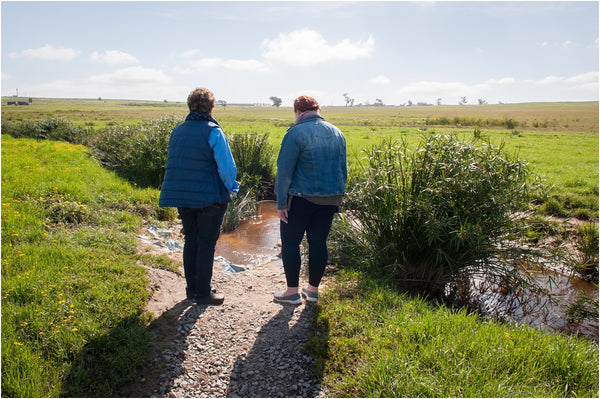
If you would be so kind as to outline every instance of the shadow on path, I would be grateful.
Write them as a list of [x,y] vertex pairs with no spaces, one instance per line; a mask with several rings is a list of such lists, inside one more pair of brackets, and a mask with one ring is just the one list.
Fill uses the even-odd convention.
[[258,334],[253,346],[247,354],[239,356],[235,362],[225,397],[314,397],[320,394],[320,385],[313,371],[314,363],[311,357],[305,354],[303,349],[314,327],[316,312],[315,306],[309,304],[301,307],[285,306],[262,327]]
[[199,318],[206,309],[206,305],[200,306],[188,300],[184,300],[165,312],[157,319],[150,324],[149,331],[151,336],[147,348],[147,356],[149,360],[149,364],[138,371],[137,377],[133,382],[122,387],[118,391],[116,396],[125,397],[151,397],[161,396],[171,388],[175,379],[181,375],[183,371],[182,363],[185,359],[185,354],[189,344],[187,338]]

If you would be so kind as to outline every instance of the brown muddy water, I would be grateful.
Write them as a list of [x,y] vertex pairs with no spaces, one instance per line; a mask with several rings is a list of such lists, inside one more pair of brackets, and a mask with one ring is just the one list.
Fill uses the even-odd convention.
[[269,201],[264,201],[259,204],[259,209],[258,216],[253,219],[242,220],[239,226],[235,231],[220,235],[216,248],[216,257],[221,256],[232,263],[243,267],[261,265],[277,260],[280,253],[280,243],[279,220],[275,202]]

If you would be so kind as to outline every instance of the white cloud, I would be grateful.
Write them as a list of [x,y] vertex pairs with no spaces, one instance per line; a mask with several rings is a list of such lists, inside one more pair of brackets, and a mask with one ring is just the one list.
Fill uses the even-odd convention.
[[187,58],[195,56],[201,53],[201,51],[197,49],[191,49],[193,50],[189,50],[183,53],[183,56]]
[[562,45],[562,46],[566,48],[569,47],[573,46],[575,44],[570,40],[565,40]]
[[383,75],[379,75],[370,79],[369,82],[375,84],[383,85],[387,85],[391,83],[391,81],[387,76]]
[[414,102],[426,102],[433,103],[440,97],[445,104],[456,104],[464,95],[469,103],[473,103],[476,98],[489,98],[499,88],[517,81],[513,78],[503,78],[498,80],[494,79],[488,79],[487,81],[478,83],[469,83],[457,81],[452,82],[421,81],[412,83],[396,91],[397,95],[401,96],[401,101],[410,100]]
[[573,83],[583,84],[592,83],[598,83],[599,77],[599,72],[597,71],[593,71],[595,72],[590,72],[572,76],[568,78],[565,79],[566,82]]
[[[223,68],[236,71],[250,71],[265,72],[270,70],[269,65],[261,61],[255,60],[222,59],[220,58],[205,58],[193,61],[190,64],[191,69],[197,70],[201,70],[219,68]],[[188,73],[193,72],[188,68],[181,69],[176,69],[181,73]]]
[[557,76],[551,75],[537,81],[534,81],[534,83],[545,85],[549,84],[553,84],[561,81],[565,79]]
[[98,84],[106,86],[133,86],[150,84],[154,85],[168,83],[172,80],[170,77],[160,70],[141,67],[138,66],[121,69],[112,73],[91,76],[89,81],[95,84]]
[[552,84],[561,83],[592,84],[597,84],[599,77],[599,73],[596,71],[581,74],[570,76],[572,77],[566,77],[551,75],[539,80],[530,80],[529,82],[541,85],[545,85]]
[[263,57],[268,60],[274,62],[282,62],[294,66],[306,66],[313,65],[331,60],[354,60],[363,57],[367,57],[371,55],[374,49],[374,39],[371,35],[366,41],[361,41],[353,42],[348,39],[345,39],[335,44],[330,44],[319,32],[305,28],[293,32],[280,34],[278,38],[272,39],[264,39],[260,46],[263,51]]
[[47,44],[46,45],[36,49],[29,49],[23,50],[18,53],[13,52],[8,54],[9,58],[17,58],[24,57],[34,59],[38,59],[56,61],[69,61],[75,58],[79,55],[79,51],[77,51],[71,48],[57,48],[51,45]]
[[136,72],[132,67],[130,70],[112,78],[107,75],[94,76],[86,79],[58,80],[43,83],[23,84],[25,88],[29,87],[29,95],[35,97],[78,98],[99,98],[150,100],[161,100],[165,99],[176,100],[185,99],[190,89],[188,85],[178,83],[159,73],[146,72],[138,70],[144,77],[137,80],[126,77]]
[[235,70],[263,71],[269,70],[269,67],[264,63],[260,61],[256,60],[241,60],[230,59],[223,61],[223,66],[228,69]]
[[403,95],[412,96],[416,95],[429,97],[430,96],[443,96],[444,93],[455,92],[463,92],[469,90],[471,86],[465,83],[459,82],[443,82],[423,81],[412,83],[398,90],[398,93]]
[[506,85],[513,84],[517,81],[514,78],[510,77],[505,77],[507,78],[495,79],[490,79],[485,82],[486,84],[493,85]]
[[138,62],[135,56],[121,51],[115,50],[108,50],[101,53],[94,51],[91,55],[91,61],[99,62],[111,65],[123,65],[134,64]]
[[[425,81],[414,82],[402,87],[395,92],[401,102],[409,100],[415,102],[435,102],[436,98],[442,98],[445,104],[456,104],[461,97],[466,96],[469,103],[474,103],[475,99],[481,98],[489,100],[490,103],[499,100],[515,102],[546,101],[589,101],[598,98],[598,84],[599,74],[597,70],[567,77],[551,75],[538,80],[518,80],[512,77],[506,77],[498,79],[489,79],[482,82],[476,82],[472,83],[459,81],[449,82]],[[517,87],[524,91],[516,91]]]

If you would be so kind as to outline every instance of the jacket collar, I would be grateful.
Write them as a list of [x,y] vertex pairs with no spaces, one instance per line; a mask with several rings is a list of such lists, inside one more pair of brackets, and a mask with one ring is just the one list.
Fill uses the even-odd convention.
[[308,116],[304,118],[297,123],[295,124],[300,124],[311,121],[318,120],[316,119],[324,120],[324,118],[320,115],[311,115],[313,116]]

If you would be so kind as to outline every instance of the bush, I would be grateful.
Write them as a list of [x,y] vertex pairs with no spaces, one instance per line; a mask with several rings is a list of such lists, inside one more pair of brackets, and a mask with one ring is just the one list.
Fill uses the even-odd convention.
[[250,132],[246,133],[234,133],[229,136],[230,147],[237,167],[238,176],[247,176],[250,180],[257,179],[255,183],[258,187],[256,194],[259,199],[263,199],[272,195],[271,189],[274,179],[273,167],[274,157],[274,150],[268,139],[267,133],[261,135]]
[[224,232],[229,232],[234,230],[238,227],[240,220],[251,217],[256,216],[258,211],[258,201],[272,196],[274,151],[272,146],[269,142],[267,134],[260,135],[255,133],[248,132],[246,133],[234,133],[229,136],[230,147],[237,167],[237,179],[240,185],[240,191],[234,196],[232,201],[229,205],[223,221],[222,228]]
[[99,132],[90,144],[96,156],[103,165],[114,170],[120,175],[142,187],[149,187],[160,188],[165,173],[169,140],[172,129],[182,122],[178,117],[165,117],[144,122],[138,126],[112,126]]
[[477,147],[452,136],[444,137],[438,135],[424,138],[420,145],[412,152],[404,142],[387,141],[366,151],[368,160],[362,172],[352,184],[347,200],[348,213],[355,221],[355,233],[362,237],[351,241],[367,247],[359,252],[368,256],[368,266],[372,272],[394,278],[403,288],[437,297],[444,297],[449,284],[464,280],[465,276],[485,272],[515,279],[519,278],[510,267],[497,260],[501,258],[499,243],[518,228],[517,212],[528,209],[530,196],[533,186],[529,181],[531,173],[525,164],[516,159],[508,159],[501,149],[483,143]]
[[52,119],[36,120],[18,122],[12,121],[10,122],[2,121],[2,130],[3,134],[8,134],[16,138],[32,138],[38,140],[44,139],[58,141],[63,141],[75,144],[86,144],[94,134],[93,128],[80,128],[72,124],[68,120],[61,118]]

